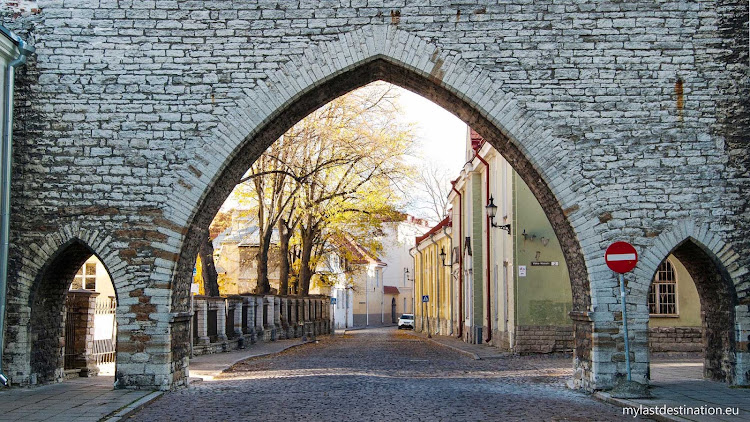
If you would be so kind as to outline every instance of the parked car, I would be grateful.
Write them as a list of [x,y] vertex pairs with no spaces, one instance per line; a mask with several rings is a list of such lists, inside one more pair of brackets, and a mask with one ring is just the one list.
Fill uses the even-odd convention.
[[402,314],[398,321],[398,329],[406,328],[413,329],[414,327],[414,315],[412,314]]

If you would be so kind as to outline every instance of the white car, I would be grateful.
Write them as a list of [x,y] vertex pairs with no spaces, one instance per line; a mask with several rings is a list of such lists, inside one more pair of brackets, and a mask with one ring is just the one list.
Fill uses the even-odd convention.
[[414,315],[412,314],[402,314],[402,315],[398,320],[398,329],[406,328],[413,329],[414,327]]

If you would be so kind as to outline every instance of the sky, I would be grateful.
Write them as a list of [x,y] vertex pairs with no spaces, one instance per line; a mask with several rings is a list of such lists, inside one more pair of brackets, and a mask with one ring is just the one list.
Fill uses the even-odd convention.
[[399,87],[396,87],[400,95],[399,101],[403,108],[403,117],[405,121],[415,122],[417,126],[415,141],[421,145],[420,149],[425,159],[440,164],[457,177],[465,162],[465,145],[467,125],[455,116],[443,108],[419,95]]
[[[406,122],[416,123],[414,142],[418,144],[415,149],[421,157],[413,159],[415,166],[419,167],[432,165],[437,168],[446,170],[446,181],[456,179],[465,163],[465,145],[467,133],[467,125],[455,116],[443,108],[419,95],[400,87],[396,87],[399,97],[399,101],[403,113],[401,117]],[[415,189],[410,192],[412,199],[403,211],[409,214],[426,219],[433,225],[440,221],[431,210],[429,197]]]

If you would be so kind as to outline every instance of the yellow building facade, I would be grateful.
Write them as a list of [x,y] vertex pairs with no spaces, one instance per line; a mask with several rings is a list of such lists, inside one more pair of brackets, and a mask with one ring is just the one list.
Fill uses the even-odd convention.
[[453,335],[457,318],[455,306],[456,292],[457,287],[452,269],[455,261],[453,252],[454,244],[452,235],[451,218],[447,217],[425,234],[416,238],[416,244],[411,253],[414,258],[415,328],[421,331],[444,335]]

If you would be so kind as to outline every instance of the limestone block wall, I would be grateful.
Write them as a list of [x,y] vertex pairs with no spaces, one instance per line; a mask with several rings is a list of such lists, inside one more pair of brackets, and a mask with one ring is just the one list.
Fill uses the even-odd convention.
[[573,328],[570,326],[517,326],[515,333],[515,341],[513,351],[520,354],[537,353],[572,352],[574,345]]
[[652,352],[702,352],[704,348],[702,335],[702,331],[700,327],[654,327],[649,329],[649,347]]
[[[750,278],[747,272],[750,224],[745,215],[748,172],[748,2],[539,0],[495,3],[433,0],[419,4],[346,1],[275,3],[264,2],[39,0],[39,14],[8,19],[7,24],[35,46],[37,53],[19,73],[15,109],[12,238],[5,363],[13,379],[26,384],[52,349],[37,353],[30,321],[37,309],[60,295],[36,296],[55,257],[78,241],[102,259],[112,275],[118,298],[118,386],[170,389],[184,384],[189,352],[189,287],[200,235],[242,174],[263,150],[298,119],[334,97],[378,78],[402,85],[442,105],[467,122],[505,156],[541,204],[565,253],[572,284],[576,382],[588,389],[607,388],[624,368],[619,329],[616,280],[605,267],[602,251],[613,240],[631,240],[645,259],[629,281],[634,332],[646,334],[645,288],[660,260],[685,239],[696,239],[726,284],[722,342],[729,352],[715,355],[716,374],[730,374],[734,383],[750,383],[750,358],[745,351],[750,327]],[[633,345],[635,379],[646,379],[648,364],[646,343]]]

